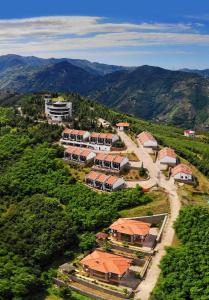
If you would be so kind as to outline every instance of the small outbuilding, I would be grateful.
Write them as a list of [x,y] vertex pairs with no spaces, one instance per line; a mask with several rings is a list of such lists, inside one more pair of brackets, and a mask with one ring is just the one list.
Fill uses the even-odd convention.
[[156,140],[150,132],[142,131],[144,132],[141,132],[138,136],[138,138],[140,142],[143,146],[143,147],[148,148],[157,148],[158,144]]
[[175,152],[172,148],[164,147],[166,148],[161,149],[158,154],[158,160],[159,160],[161,164],[165,164],[173,166],[174,165],[176,165],[177,161],[177,156]]
[[116,127],[119,129],[117,130],[123,131],[128,130],[130,125],[129,123],[125,122],[120,122],[116,124]]

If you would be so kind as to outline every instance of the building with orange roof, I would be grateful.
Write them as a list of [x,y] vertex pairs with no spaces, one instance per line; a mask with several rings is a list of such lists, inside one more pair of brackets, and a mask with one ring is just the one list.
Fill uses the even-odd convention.
[[125,274],[127,274],[132,263],[132,260],[121,256],[99,250],[95,250],[95,251],[88,255],[80,261],[81,264],[85,273],[102,281],[109,282],[118,282],[122,279]]
[[93,171],[91,171],[86,177],[86,182],[88,185],[98,189],[111,192],[111,191],[115,191],[120,189],[124,187],[125,183],[124,179],[115,176],[109,175],[105,175],[105,174]]
[[96,154],[91,150],[86,148],[82,148],[71,146],[69,146],[69,147],[65,149],[64,154],[64,159],[68,161],[73,162],[84,164],[87,164],[93,161],[96,156]]
[[91,133],[87,131],[71,129],[67,128],[63,131],[61,141],[60,139],[61,144],[81,147],[85,147],[98,151],[110,151],[112,144],[118,140],[119,140],[119,136],[115,134],[111,133],[101,133],[93,132]]
[[161,164],[174,165],[176,165],[177,161],[177,156],[175,152],[172,148],[164,147],[166,148],[161,149],[158,154],[158,160],[159,160]]
[[116,127],[119,129],[117,130],[123,131],[129,129],[130,124],[126,122],[120,122],[116,124]]
[[120,171],[126,167],[129,163],[129,159],[126,157],[118,155],[114,155],[108,154],[99,153],[95,158],[95,166],[99,168],[108,169],[118,171]]
[[175,180],[185,182],[189,182],[189,183],[193,182],[193,173],[191,168],[187,165],[182,163],[183,164],[179,164],[172,169],[171,174],[174,178]]
[[157,148],[158,144],[156,140],[150,132],[142,131],[144,132],[142,132],[137,136],[140,142],[143,146],[143,147],[148,148]]
[[95,144],[101,145],[105,145],[110,146],[119,139],[118,135],[111,133],[100,133],[92,132],[90,136],[90,143]]
[[118,241],[126,241],[130,243],[138,243],[142,244],[143,242],[149,234],[150,230],[151,224],[143,222],[136,220],[123,218],[119,218],[118,220],[113,223],[110,227],[110,231],[112,238]]
[[90,135],[90,133],[88,131],[78,130],[66,128],[65,129],[62,134],[62,139],[65,140],[81,142],[87,141]]

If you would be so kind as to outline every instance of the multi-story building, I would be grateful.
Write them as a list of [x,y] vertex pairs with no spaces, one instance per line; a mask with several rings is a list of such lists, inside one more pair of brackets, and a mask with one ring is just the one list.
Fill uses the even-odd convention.
[[69,119],[72,115],[72,103],[66,100],[62,97],[53,98],[49,95],[45,95],[44,97],[45,103],[45,113],[46,117],[56,122],[60,122],[69,120]]
[[93,161],[96,155],[94,152],[89,149],[77,147],[69,146],[64,152],[64,159],[71,162],[75,162],[81,164],[88,164]]

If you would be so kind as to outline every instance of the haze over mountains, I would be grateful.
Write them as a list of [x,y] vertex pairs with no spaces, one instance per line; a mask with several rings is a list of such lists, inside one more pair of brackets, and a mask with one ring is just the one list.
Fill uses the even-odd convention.
[[206,70],[198,72],[194,70],[174,71],[167,70],[162,68],[149,66],[143,66],[132,68],[96,63],[92,63],[86,60],[70,59],[43,59],[35,57],[25,57],[14,55],[0,56],[0,89],[7,89],[22,93],[45,91],[54,92],[76,92],[90,97],[110,107],[150,120],[158,121],[181,126],[207,128],[209,123],[209,79],[206,75]]

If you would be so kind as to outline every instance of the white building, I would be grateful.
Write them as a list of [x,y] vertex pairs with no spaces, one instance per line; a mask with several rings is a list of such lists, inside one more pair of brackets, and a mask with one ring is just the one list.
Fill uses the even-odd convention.
[[173,149],[169,148],[166,147],[166,148],[161,149],[158,154],[158,160],[159,160],[161,164],[174,165],[176,165],[177,161],[177,157],[175,151]]
[[143,147],[148,148],[157,148],[158,144],[156,140],[152,135],[151,133],[145,131],[141,132],[138,136],[138,138],[140,142],[143,146]]
[[49,95],[45,95],[44,97],[45,103],[45,113],[46,117],[51,119],[53,121],[57,122],[61,122],[69,119],[72,115],[72,103],[68,101],[64,100],[64,98],[62,97],[53,98]]
[[179,181],[188,182],[192,182],[193,180],[193,174],[191,169],[188,165],[184,164],[180,164],[176,166],[172,169],[171,174],[173,176],[175,180]]
[[66,128],[62,133],[62,137],[60,141],[63,145],[70,145],[80,147],[86,147],[96,151],[110,151],[111,149],[112,144],[119,139],[118,135],[110,133],[97,133],[95,132],[91,133],[87,131],[71,129]]
[[119,155],[115,155],[100,153],[98,153],[94,161],[96,167],[99,168],[112,170],[116,171],[120,171],[126,167],[129,163],[129,159],[126,157],[121,156]]
[[115,176],[109,175],[105,175],[105,174],[92,171],[86,176],[86,182],[88,185],[101,190],[110,191],[115,191],[120,189],[124,187],[125,183],[124,179]]
[[195,131],[193,130],[185,130],[184,132],[184,136],[189,137],[195,137]]
[[74,147],[71,146],[66,149],[65,148],[64,155],[64,159],[67,160],[74,162],[80,163],[83,164],[87,164],[94,160],[94,159],[96,155],[94,152],[89,149],[84,148]]

